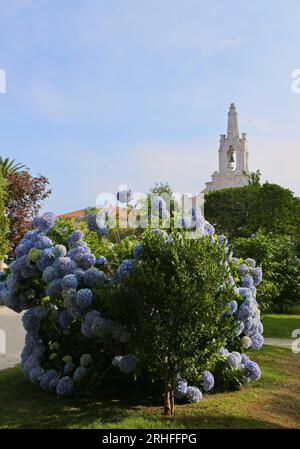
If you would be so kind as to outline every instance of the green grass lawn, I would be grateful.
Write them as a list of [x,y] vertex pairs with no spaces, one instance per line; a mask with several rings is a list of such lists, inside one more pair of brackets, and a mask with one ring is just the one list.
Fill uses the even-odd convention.
[[292,338],[291,334],[294,329],[300,329],[300,315],[285,314],[263,314],[264,335],[265,337],[286,338]]
[[205,395],[202,402],[192,405],[176,405],[176,415],[172,418],[162,416],[161,399],[146,391],[126,390],[120,387],[119,391],[106,391],[84,398],[76,397],[65,399],[59,399],[53,394],[43,392],[28,383],[18,368],[0,372],[0,428],[173,428],[295,428],[300,427],[300,355],[293,354],[288,350],[266,346],[262,351],[252,353],[252,358],[259,362],[263,372],[262,380],[254,382],[244,387],[238,392]]

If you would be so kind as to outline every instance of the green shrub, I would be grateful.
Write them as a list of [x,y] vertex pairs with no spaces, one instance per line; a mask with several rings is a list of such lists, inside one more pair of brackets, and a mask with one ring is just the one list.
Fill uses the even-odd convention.
[[253,258],[263,270],[264,275],[263,280],[258,289],[257,294],[258,301],[262,310],[283,312],[287,310],[294,304],[300,303],[300,259],[296,256],[294,242],[287,236],[276,236],[259,231],[257,234],[250,238],[239,238],[235,240],[233,245],[236,253],[241,257],[246,256]]

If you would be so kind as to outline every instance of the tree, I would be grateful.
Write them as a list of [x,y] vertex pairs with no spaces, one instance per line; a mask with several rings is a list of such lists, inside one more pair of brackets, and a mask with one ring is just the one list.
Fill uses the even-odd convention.
[[299,234],[300,224],[300,199],[294,196],[291,191],[276,184],[265,183],[260,185],[258,179],[253,178],[249,185],[238,188],[231,188],[210,192],[205,197],[205,218],[214,224],[218,232],[226,234],[229,238],[242,237],[248,237],[255,233],[260,229],[279,235],[289,235],[294,237]]
[[157,195],[161,196],[166,195],[170,197],[174,196],[173,195],[173,192],[171,187],[168,182],[163,183],[163,182],[158,183],[156,182],[154,186],[150,189],[150,195]]
[[231,288],[220,288],[227,276],[225,262],[226,256],[222,247],[211,244],[211,239],[186,239],[179,235],[174,234],[172,244],[167,244],[152,233],[147,233],[142,242],[143,254],[141,262],[116,290],[110,303],[115,320],[123,324],[131,335],[136,337],[128,342],[128,349],[137,356],[141,372],[147,373],[151,381],[164,381],[164,408],[165,414],[173,415],[174,411],[173,385],[178,376],[186,377],[195,382],[200,376],[201,371],[209,367],[219,347],[235,334],[236,324],[232,317],[224,315],[228,302],[235,297]]
[[11,173],[7,176],[8,184],[8,193],[6,201],[6,212],[10,223],[10,227],[8,236],[9,240],[9,254],[10,256],[26,231],[30,228],[31,220],[38,212],[41,206],[40,202],[44,200],[51,194],[51,190],[47,190],[48,179],[41,175],[34,177],[27,171],[20,173]]
[[249,184],[251,185],[260,186],[261,184],[261,174],[260,170],[255,171],[257,172],[251,172],[249,173],[244,171],[243,173],[248,179]]
[[7,197],[7,182],[0,171],[0,266],[0,271],[4,270],[3,269],[3,259],[5,255],[7,250],[7,246],[8,220],[6,214],[5,204]]
[[10,174],[22,174],[26,168],[25,164],[19,163],[15,163],[15,159],[11,160],[8,158],[3,159],[0,155],[0,170],[3,176],[7,178]]

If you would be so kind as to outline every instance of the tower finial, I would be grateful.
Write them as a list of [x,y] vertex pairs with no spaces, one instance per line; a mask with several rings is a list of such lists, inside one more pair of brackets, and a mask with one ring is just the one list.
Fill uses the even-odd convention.
[[239,138],[239,133],[238,118],[238,114],[234,103],[231,103],[230,108],[228,114],[228,121],[227,134],[227,138],[232,139]]

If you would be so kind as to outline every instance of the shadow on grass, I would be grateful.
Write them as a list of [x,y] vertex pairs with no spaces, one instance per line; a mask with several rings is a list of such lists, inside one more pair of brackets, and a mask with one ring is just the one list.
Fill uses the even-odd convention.
[[[278,428],[282,427],[262,417],[255,419],[250,415],[242,416],[236,416],[234,411],[225,411],[218,402],[210,404],[210,401],[192,405],[177,405],[177,415],[171,418],[162,416],[162,403],[160,395],[154,390],[144,387],[126,388],[122,386],[111,388],[106,388],[93,395],[88,395],[83,398],[78,396],[66,399],[58,399],[54,394],[42,392],[38,387],[34,387],[27,382],[20,370],[16,368],[0,373],[0,428],[156,428],[182,428]],[[280,407],[285,406],[289,399],[278,398]]]

